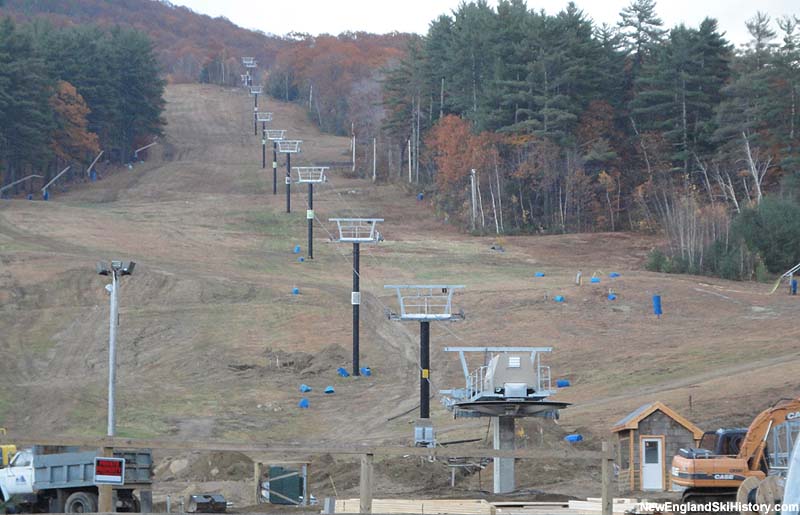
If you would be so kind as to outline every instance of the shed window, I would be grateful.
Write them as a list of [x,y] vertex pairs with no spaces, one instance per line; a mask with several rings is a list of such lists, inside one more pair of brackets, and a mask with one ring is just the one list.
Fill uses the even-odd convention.
[[645,441],[645,449],[644,464],[659,464],[659,447],[658,442],[654,441]]

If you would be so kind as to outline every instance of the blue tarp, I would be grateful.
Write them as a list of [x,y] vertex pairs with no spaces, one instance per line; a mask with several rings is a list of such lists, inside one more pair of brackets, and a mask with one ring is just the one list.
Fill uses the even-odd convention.
[[292,294],[294,295],[298,295],[300,293],[299,288],[295,287],[293,287],[292,290]]
[[360,370],[361,375],[369,377],[372,373],[370,367],[361,367]]
[[620,274],[616,272],[611,272],[609,275],[609,277],[613,278],[617,278],[620,277]]
[[567,379],[558,379],[556,382],[556,386],[559,388],[570,387],[571,385],[570,381]]
[[554,297],[554,301],[556,302],[563,303],[565,300],[564,296],[558,295]]
[[325,394],[331,394],[335,393],[333,386],[327,386],[324,391]]
[[299,390],[304,393],[313,391],[311,390],[313,389],[309,386],[305,384],[301,384]]
[[295,254],[299,254],[301,252],[301,248],[300,245],[296,245],[293,250],[294,255]]
[[545,277],[545,273],[543,272],[535,272],[535,277]]
[[298,407],[304,409],[310,408],[309,407],[309,402],[307,398],[302,398],[298,404]]
[[600,283],[601,281],[599,277],[592,277],[590,280],[591,283]]
[[304,262],[304,258],[305,257],[302,256],[298,257],[298,262],[302,262],[300,263]]
[[337,371],[338,375],[342,377],[349,377],[350,375],[348,371],[345,368],[341,367],[337,369]]
[[608,295],[608,300],[610,300],[612,301],[617,299],[617,295],[612,293]]
[[571,443],[581,442],[583,439],[582,435],[578,434],[572,434],[564,437],[564,440]]

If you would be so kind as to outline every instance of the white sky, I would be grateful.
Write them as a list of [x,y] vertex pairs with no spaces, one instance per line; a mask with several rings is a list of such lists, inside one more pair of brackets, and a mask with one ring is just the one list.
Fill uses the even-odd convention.
[[[429,22],[439,15],[456,9],[460,0],[224,0],[172,0],[173,4],[186,6],[197,12],[215,17],[224,16],[239,26],[279,35],[294,31],[317,35],[321,33],[337,34],[349,30],[357,30],[375,33],[385,33],[394,31],[425,33]],[[768,14],[774,19],[783,15],[800,15],[800,2],[796,0],[662,0],[657,2],[657,12],[668,28],[683,22],[690,26],[697,26],[704,17],[708,16],[719,20],[720,30],[726,32],[729,40],[738,45],[745,43],[749,39],[744,23],[759,10]],[[616,24],[620,10],[630,4],[630,0],[576,0],[576,5],[597,23]],[[543,9],[549,14],[555,14],[567,5],[568,0],[528,0],[528,8]],[[489,0],[489,4],[496,5],[496,0]]]

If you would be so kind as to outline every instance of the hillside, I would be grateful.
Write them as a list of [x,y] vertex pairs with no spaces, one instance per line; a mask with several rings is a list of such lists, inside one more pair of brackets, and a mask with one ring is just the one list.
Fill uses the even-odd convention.
[[[502,253],[489,250],[494,239],[465,236],[436,218],[430,207],[392,185],[376,185],[332,172],[330,181],[316,190],[316,260],[299,263],[291,248],[298,244],[305,248],[304,188],[292,188],[294,213],[285,215],[283,190],[271,195],[271,177],[260,168],[260,142],[252,135],[251,100],[241,91],[201,85],[175,85],[167,87],[166,140],[148,161],[44,202],[0,201],[0,376],[0,424],[20,433],[101,435],[105,429],[108,312],[105,279],[93,273],[96,260],[131,259],[138,263],[134,276],[123,279],[120,310],[118,412],[119,435],[266,441],[408,443],[417,395],[417,325],[387,321],[383,308],[397,305],[384,283],[449,282],[467,285],[454,302],[468,314],[464,322],[432,325],[433,390],[462,386],[458,359],[441,351],[445,345],[552,345],[553,378],[569,378],[574,386],[560,391],[557,398],[573,403],[557,424],[543,424],[548,446],[557,446],[564,431],[583,431],[593,448],[617,419],[649,400],[663,400],[708,430],[722,424],[741,425],[777,398],[798,395],[796,297],[768,295],[769,285],[643,272],[643,260],[657,239],[626,233],[504,238]],[[350,247],[328,242],[329,217],[354,214],[384,217],[384,243],[362,250],[362,363],[374,369],[372,378],[342,379],[334,371],[348,364],[350,337]],[[276,125],[306,142],[294,165],[347,160],[349,140],[319,133],[297,106],[269,101]],[[524,464],[520,487],[562,491],[576,482],[595,489],[595,480],[563,466],[550,474],[539,473],[544,463]],[[436,400],[431,408],[440,439],[483,438],[485,422],[454,420]],[[395,490],[424,491],[428,476],[414,472],[415,461],[393,483]],[[314,386],[309,410],[297,409],[301,382]],[[659,320],[651,314],[651,295],[663,296],[665,316]],[[597,271],[603,282],[573,286],[579,268],[586,277]],[[318,393],[329,384],[337,389],[332,397]],[[605,299],[610,286],[619,294],[616,302]],[[565,304],[552,302],[553,295],[565,295]],[[622,274],[611,284],[608,272]]]
[[0,16],[9,15],[17,21],[46,20],[58,26],[67,25],[98,25],[104,27],[120,26],[135,29],[145,33],[152,39],[165,75],[173,82],[197,82],[205,66],[210,68],[212,82],[233,84],[238,83],[241,71],[240,56],[254,56],[261,65],[268,66],[273,62],[277,53],[287,43],[283,39],[239,27],[223,17],[212,18],[182,6],[176,6],[165,0],[76,0],[68,2],[55,2],[48,0],[6,0],[4,6],[0,7]]

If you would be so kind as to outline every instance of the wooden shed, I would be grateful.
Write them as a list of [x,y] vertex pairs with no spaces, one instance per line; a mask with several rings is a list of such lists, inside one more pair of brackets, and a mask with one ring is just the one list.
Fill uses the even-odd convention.
[[617,436],[617,463],[619,467],[619,483],[621,491],[666,491],[671,489],[670,470],[672,458],[682,448],[697,447],[703,434],[702,430],[672,409],[660,402],[653,402],[640,407],[616,423],[611,429]]

